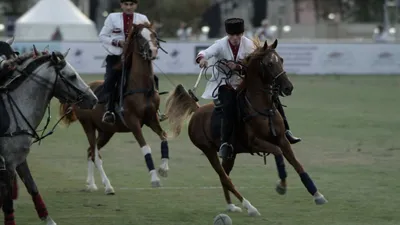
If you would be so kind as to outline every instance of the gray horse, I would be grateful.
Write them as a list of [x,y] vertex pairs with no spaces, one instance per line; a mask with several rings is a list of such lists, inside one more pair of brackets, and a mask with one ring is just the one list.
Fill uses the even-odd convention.
[[48,225],[56,225],[49,215],[30,172],[26,159],[33,139],[39,140],[40,138],[36,131],[44,116],[52,98],[55,97],[62,102],[75,104],[79,107],[85,109],[92,109],[97,103],[97,99],[95,95],[70,64],[65,60],[66,54],[62,54],[58,52],[53,52],[49,54],[40,55],[34,46],[34,51],[8,60],[7,65],[13,65],[14,67],[10,74],[4,80],[0,80],[0,174],[0,195],[3,205],[4,219],[6,225],[15,225],[13,203],[13,183],[16,171],[24,183],[33,200],[38,216]]

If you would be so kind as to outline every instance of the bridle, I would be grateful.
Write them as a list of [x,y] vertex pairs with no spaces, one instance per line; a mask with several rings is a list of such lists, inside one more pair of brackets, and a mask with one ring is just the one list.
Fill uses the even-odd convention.
[[[86,92],[80,90],[74,85],[63,75],[61,71],[67,64],[63,56],[62,59],[53,52],[51,55],[45,55],[37,58],[33,60],[26,66],[22,69],[16,68],[14,72],[19,72],[24,80],[28,78],[34,81],[43,87],[52,89],[51,96],[55,96],[57,83],[59,78],[65,84],[68,90],[73,89],[77,93],[77,97],[74,99],[70,99],[65,97],[59,100],[62,103],[78,104],[83,101],[83,98]],[[54,133],[55,128],[61,121],[65,116],[71,112],[72,108],[69,108],[48,133],[44,134],[50,122],[51,117],[50,106],[50,102],[48,103],[47,108],[47,112],[48,112],[46,124],[42,130],[36,131],[35,129],[22,112],[20,108],[12,97],[9,89],[3,89],[2,91],[6,94],[9,102],[12,113],[14,118],[16,118],[16,113],[14,109],[15,108],[26,124],[29,128],[29,130],[23,130],[16,119],[16,131],[6,133],[0,137],[11,137],[21,135],[28,135],[36,139],[30,144],[38,142],[49,136]],[[54,67],[56,76],[54,82],[50,82],[47,80],[39,76],[33,76],[37,74],[33,72],[41,66],[50,61],[49,67]],[[42,131],[41,136],[37,133]],[[17,61],[19,65],[23,63]]]
[[150,29],[146,27],[143,27],[139,29],[132,31],[134,32],[132,37],[133,37],[130,41],[138,40],[137,41],[139,46],[139,50],[138,52],[134,52],[142,57],[146,60],[152,60],[152,58],[150,56],[151,49],[150,48],[150,42],[152,42],[152,40],[148,40],[141,35],[140,31],[145,28],[149,29],[151,33],[155,36],[156,41],[155,46],[156,44],[157,49],[161,49],[164,53],[168,54],[168,52],[164,49],[161,47],[160,42],[166,43],[165,42],[165,41],[159,38],[155,32]]

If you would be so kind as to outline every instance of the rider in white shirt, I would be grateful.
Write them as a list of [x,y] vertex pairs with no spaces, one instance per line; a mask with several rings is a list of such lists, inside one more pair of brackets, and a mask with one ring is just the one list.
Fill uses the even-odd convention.
[[[119,76],[121,76],[122,72],[121,70],[115,70],[113,67],[121,61],[121,54],[122,54],[125,41],[128,36],[129,31],[133,24],[139,24],[150,23],[146,15],[135,12],[138,5],[138,0],[120,0],[122,12],[113,13],[109,14],[104,23],[104,25],[99,35],[100,40],[108,54],[106,58],[106,72],[103,90],[105,93],[108,100],[107,107],[107,111],[104,113],[102,121],[106,123],[113,124],[115,123],[114,104],[114,94],[115,86]],[[158,78],[154,75],[157,89],[158,89]]]

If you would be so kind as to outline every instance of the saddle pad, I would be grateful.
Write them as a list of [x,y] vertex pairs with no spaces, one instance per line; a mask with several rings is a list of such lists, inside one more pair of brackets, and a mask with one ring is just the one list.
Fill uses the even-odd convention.
[[222,109],[216,108],[214,108],[214,109],[211,116],[211,134],[213,139],[219,139],[221,136],[221,121],[223,117],[223,114]]

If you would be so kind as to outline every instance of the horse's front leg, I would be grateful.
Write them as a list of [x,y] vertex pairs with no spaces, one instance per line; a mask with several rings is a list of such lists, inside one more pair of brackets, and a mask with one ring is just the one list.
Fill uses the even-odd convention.
[[141,149],[144,156],[145,161],[151,177],[151,183],[152,187],[160,187],[161,185],[160,180],[154,166],[154,164],[151,153],[151,149],[149,145],[147,145],[146,141],[145,141],[139,120],[133,115],[125,115],[125,120],[127,123],[128,127],[131,131],[135,137]]
[[[278,194],[282,195],[286,194],[287,189],[287,185],[286,181],[287,175],[284,160],[281,149],[276,145],[263,139],[269,137],[269,129],[263,129],[265,130],[259,129],[262,134],[258,133],[259,137],[255,137],[255,134],[251,126],[247,126],[247,131],[250,135],[248,137],[252,147],[253,147],[253,152],[270,153],[274,154],[277,169],[280,180],[277,182],[275,190],[276,190]],[[252,125],[257,127],[256,124],[252,124]],[[262,121],[258,123],[262,124]]]
[[326,203],[328,202],[325,198],[318,190],[312,179],[310,177],[301,164],[296,158],[289,142],[284,136],[280,140],[280,146],[282,150],[283,154],[288,161],[294,168],[299,175],[301,180],[303,184],[306,188],[309,193],[313,196],[314,200],[317,205],[321,205]]
[[28,192],[31,196],[35,206],[35,208],[37,212],[38,217],[48,225],[56,225],[56,224],[49,215],[45,204],[41,196],[38,191],[38,189],[32,176],[26,160],[25,161],[18,166],[17,166],[16,170],[19,176],[24,183]]

